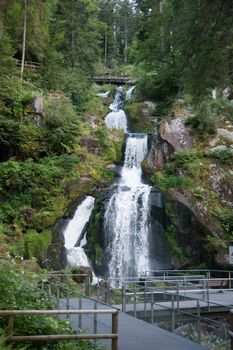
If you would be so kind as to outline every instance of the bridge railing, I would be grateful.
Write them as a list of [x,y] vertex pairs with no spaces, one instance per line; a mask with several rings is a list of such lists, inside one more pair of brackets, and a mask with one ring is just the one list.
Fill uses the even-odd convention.
[[[135,317],[140,318],[146,321],[176,333],[183,336],[189,336],[194,340],[202,344],[206,335],[209,331],[210,341],[216,341],[220,343],[228,344],[229,340],[229,336],[228,333],[230,326],[226,319],[226,315],[229,315],[231,307],[221,303],[204,300],[197,297],[184,295],[178,293],[174,291],[165,291],[161,294],[161,290],[143,286],[137,286],[135,285],[127,288],[124,300],[123,311],[128,313]],[[219,321],[211,318],[210,316],[210,312],[220,312],[225,314],[224,319]],[[161,297],[157,298],[159,292]],[[211,346],[214,344],[208,344]]]
[[[110,339],[112,342],[111,350],[118,350],[118,311],[114,309],[109,309],[107,310],[3,310],[0,311],[0,316],[6,317],[8,318],[7,337],[7,342],[25,342],[29,341],[33,342],[38,341],[51,341],[66,340],[95,339]],[[112,316],[112,332],[108,334],[88,334],[84,333],[76,334],[34,335],[14,336],[14,321],[16,317],[23,316],[51,316],[74,315],[85,315],[93,314],[94,315],[103,314]]]

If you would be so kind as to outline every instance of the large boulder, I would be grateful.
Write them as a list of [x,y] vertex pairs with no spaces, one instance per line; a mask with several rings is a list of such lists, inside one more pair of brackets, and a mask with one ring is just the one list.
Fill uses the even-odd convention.
[[160,129],[160,134],[161,138],[167,142],[170,146],[174,148],[174,150],[185,149],[193,148],[192,147],[192,138],[190,134],[185,125],[184,120],[182,117],[177,117],[177,118],[167,121],[162,122]]
[[142,164],[144,173],[149,176],[151,175],[156,171],[158,171],[163,170],[165,165],[170,158],[170,157],[173,152],[173,150],[167,142],[161,139],[157,130],[155,130],[151,136],[150,141],[151,146],[150,147],[149,151]]

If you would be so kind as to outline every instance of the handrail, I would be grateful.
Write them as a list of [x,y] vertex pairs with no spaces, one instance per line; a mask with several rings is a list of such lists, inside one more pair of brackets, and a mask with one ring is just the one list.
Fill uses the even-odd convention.
[[[108,339],[112,340],[112,350],[118,350],[118,310],[113,309],[109,310],[102,310],[97,310],[0,310],[0,316],[8,317],[7,338],[7,342],[35,341],[45,341],[66,340],[89,339]],[[47,315],[71,315],[71,314],[75,315],[88,314],[107,314],[112,315],[112,333],[94,334],[71,334],[45,335],[23,336],[14,336],[14,321],[15,317],[20,316],[28,316],[32,315],[36,316]]]
[[230,329],[229,333],[231,341],[231,350],[233,350],[233,309],[231,309],[230,312]]

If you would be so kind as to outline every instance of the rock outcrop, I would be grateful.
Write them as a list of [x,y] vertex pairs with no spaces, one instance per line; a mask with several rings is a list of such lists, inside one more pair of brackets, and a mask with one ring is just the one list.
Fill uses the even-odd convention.
[[152,134],[150,138],[150,143],[151,145],[148,153],[142,165],[143,166],[143,170],[145,174],[149,176],[153,174],[154,171],[158,171],[163,170],[165,165],[170,158],[171,155],[174,151],[172,147],[165,141],[162,140],[157,130],[152,133]]
[[174,150],[185,149],[192,148],[192,138],[184,123],[184,119],[181,117],[177,117],[177,118],[167,121],[162,122],[160,129],[160,134],[161,138],[174,148]]

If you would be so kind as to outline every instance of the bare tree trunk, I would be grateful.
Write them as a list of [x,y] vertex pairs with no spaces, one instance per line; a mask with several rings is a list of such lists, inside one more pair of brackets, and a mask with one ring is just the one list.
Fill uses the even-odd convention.
[[107,62],[108,64],[107,60],[108,62],[108,56],[107,58],[108,54],[107,52],[108,48],[108,30],[106,25],[105,32],[105,43],[104,58],[105,65],[107,68]]
[[125,42],[124,57],[124,62],[127,63],[128,57],[127,57],[128,41],[128,34],[127,19],[127,15],[125,10]]
[[74,67],[75,57],[75,27],[74,29],[75,17],[74,19],[75,15],[74,13],[75,11],[74,7],[74,3],[72,0],[72,24],[71,41],[71,53],[72,67]]
[[23,80],[24,69],[25,61],[25,57],[26,41],[27,24],[27,0],[24,0],[24,20],[23,37],[22,51],[21,64],[21,70],[20,79]]
[[[164,41],[164,28],[162,24],[160,27],[161,44],[161,48],[162,52],[165,50]],[[163,4],[162,0],[160,0],[159,3],[159,12],[162,16],[163,10]]]

